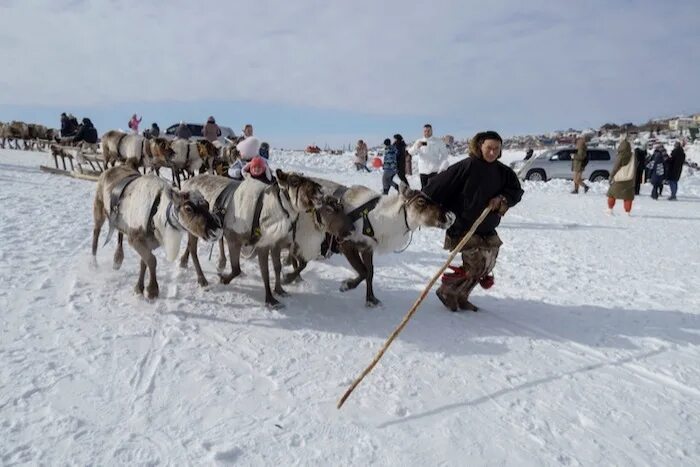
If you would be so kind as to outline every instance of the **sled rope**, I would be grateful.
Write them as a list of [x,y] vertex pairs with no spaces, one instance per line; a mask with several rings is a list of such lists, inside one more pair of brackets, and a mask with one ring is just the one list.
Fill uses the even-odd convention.
[[353,391],[359,384],[363,380],[365,376],[371,372],[393,341],[404,328],[427,295],[434,284],[447,268],[451,262],[462,249],[491,211],[488,206],[475,221],[470,229],[452,251],[444,264],[431,279],[418,298],[401,322],[388,338],[383,346],[370,364],[352,384],[340,399],[337,404],[337,409],[340,409]]

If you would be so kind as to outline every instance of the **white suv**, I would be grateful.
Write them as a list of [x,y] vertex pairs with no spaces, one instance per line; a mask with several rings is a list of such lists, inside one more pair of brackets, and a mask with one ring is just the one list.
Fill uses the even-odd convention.
[[[538,155],[533,155],[531,159],[524,162],[516,172],[521,180],[546,181],[554,178],[573,179],[572,166],[572,160],[577,151],[576,147],[570,146],[546,151]],[[588,162],[583,172],[583,178],[595,182],[608,180],[614,163],[614,155],[611,149],[594,147],[587,149]]]

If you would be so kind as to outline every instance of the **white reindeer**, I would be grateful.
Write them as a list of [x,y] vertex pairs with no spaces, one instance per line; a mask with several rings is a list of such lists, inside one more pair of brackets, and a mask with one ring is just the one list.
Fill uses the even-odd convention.
[[[191,178],[183,183],[183,189],[195,189],[201,192],[215,210],[222,209],[221,215],[223,219],[224,237],[228,245],[231,259],[231,274],[220,274],[221,283],[228,283],[240,274],[240,250],[243,245],[255,245],[265,289],[265,305],[272,307],[281,305],[273,295],[270,287],[268,258],[271,249],[277,249],[292,231],[294,223],[300,213],[320,207],[322,199],[320,185],[297,173],[286,173],[277,169],[277,182],[269,185],[247,176],[241,183],[228,178],[206,174]],[[187,250],[181,260],[181,266],[186,267],[188,255],[192,255],[200,284],[206,284],[196,253],[196,240],[190,237]],[[280,279],[281,265],[278,254],[272,255],[275,274],[275,294],[285,295]],[[219,198],[227,186],[231,187],[224,200]]]
[[179,251],[182,234],[186,231],[208,241],[213,241],[221,238],[222,228],[219,219],[210,213],[208,202],[197,192],[179,192],[171,188],[167,182],[154,175],[139,175],[134,159],[130,159],[129,164],[111,168],[102,173],[98,179],[93,208],[94,223],[92,249],[93,258],[96,254],[100,230],[106,219],[110,222],[110,234],[113,228],[118,230],[118,245],[114,257],[114,268],[119,269],[123,260],[122,236],[126,235],[129,243],[141,257],[139,278],[135,287],[136,293],[143,294],[145,273],[147,266],[150,274],[146,295],[149,299],[156,298],[160,292],[156,278],[156,259],[151,251],[161,245],[165,248],[167,260],[172,261],[176,258]]
[[[373,293],[373,256],[375,252],[382,253],[396,250],[406,245],[410,238],[411,232],[421,226],[447,228],[454,222],[456,216],[431,200],[420,191],[410,189],[406,184],[401,184],[399,194],[383,195],[364,186],[353,186],[338,193],[345,208],[345,212],[350,216],[355,228],[351,236],[340,244],[340,249],[357,273],[356,277],[345,280],[339,289],[344,292],[356,288],[362,281],[366,281],[366,306],[373,307],[380,303]],[[329,189],[334,187],[330,184],[323,184]]]

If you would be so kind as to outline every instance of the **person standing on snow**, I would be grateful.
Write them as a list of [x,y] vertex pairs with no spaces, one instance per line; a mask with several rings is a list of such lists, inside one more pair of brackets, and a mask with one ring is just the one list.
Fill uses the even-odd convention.
[[391,144],[391,140],[387,138],[384,140],[383,171],[382,183],[383,189],[383,194],[388,194],[392,186],[398,191],[399,191],[398,185],[393,181],[393,177],[398,173],[398,152],[396,146]]
[[139,125],[142,120],[142,118],[137,117],[137,114],[133,114],[131,118],[128,123],[128,127],[131,129],[134,134],[138,134],[138,129]]
[[583,180],[583,172],[588,162],[587,151],[587,146],[584,138],[580,137],[577,141],[577,151],[572,160],[572,166],[574,189],[570,192],[573,194],[578,194],[580,186],[583,186],[585,194],[589,189]]
[[406,159],[407,153],[406,144],[401,134],[394,134],[394,145],[397,151],[397,173],[398,177],[401,181],[407,185],[410,185],[406,178]]
[[648,165],[650,169],[650,179],[653,186],[651,195],[652,199],[657,200],[661,193],[666,173],[665,169],[667,156],[665,149],[660,143],[655,148],[651,160]]
[[366,166],[368,157],[368,149],[366,144],[361,138],[357,143],[355,153],[355,158],[354,162],[356,169],[356,171],[365,170],[366,172],[370,172],[370,169]]
[[445,171],[434,176],[422,190],[430,198],[453,212],[457,216],[455,222],[446,232],[444,248],[452,251],[487,206],[491,211],[462,249],[462,266],[443,276],[442,284],[435,293],[446,307],[453,311],[458,309],[477,311],[478,308],[469,301],[469,295],[478,282],[486,289],[493,285],[492,271],[502,242],[496,231],[502,217],[509,208],[515,205],[521,200],[523,193],[518,177],[512,169],[499,161],[502,149],[502,139],[499,134],[493,131],[479,132],[470,140],[468,157],[452,165]]
[[680,142],[676,142],[670,156],[668,167],[669,170],[668,175],[669,184],[671,191],[671,195],[667,200],[677,200],[676,195],[679,181],[686,158],[685,153]]
[[421,188],[425,187],[428,183],[430,179],[447,169],[448,165],[448,150],[443,140],[434,136],[431,124],[425,124],[423,128],[423,133],[424,137],[417,140],[408,151],[412,156],[418,157],[418,166],[421,183]]
[[631,146],[624,135],[617,150],[617,155],[610,176],[610,186],[607,195],[608,214],[612,214],[617,199],[624,200],[624,211],[630,215],[635,194],[636,164],[636,158],[632,153]]
[[635,147],[634,154],[636,163],[635,184],[635,195],[639,195],[645,168],[646,158],[646,151],[640,146]]

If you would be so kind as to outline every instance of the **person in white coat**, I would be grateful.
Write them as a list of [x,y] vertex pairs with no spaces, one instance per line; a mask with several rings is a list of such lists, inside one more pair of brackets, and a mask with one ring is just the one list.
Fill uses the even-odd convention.
[[449,165],[448,160],[448,149],[443,140],[434,136],[431,124],[426,124],[423,128],[424,137],[417,140],[407,152],[413,156],[418,158],[418,169],[422,188],[426,186],[431,178],[447,169]]

